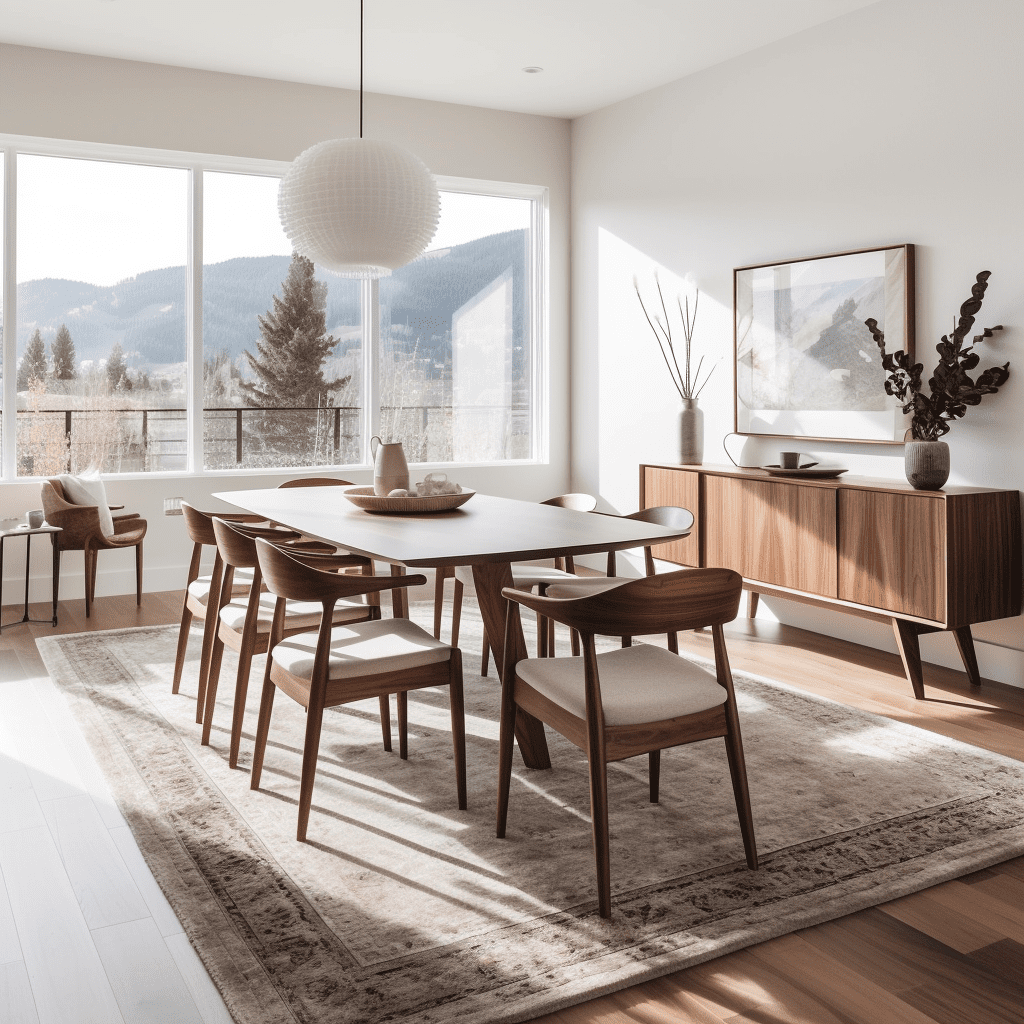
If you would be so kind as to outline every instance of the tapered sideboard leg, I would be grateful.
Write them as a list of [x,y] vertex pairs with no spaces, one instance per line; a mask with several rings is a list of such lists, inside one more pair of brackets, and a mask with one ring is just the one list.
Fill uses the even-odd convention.
[[759,594],[754,591],[748,591],[748,604],[747,617],[752,620],[756,617],[759,600]]
[[893,617],[892,622],[894,633],[907,677],[913,688],[915,697],[920,700],[925,699],[923,680],[923,671],[920,650],[918,629],[916,624]]
[[972,686],[981,686],[981,679],[971,630],[969,626],[958,627],[953,630],[954,636],[967,673],[968,679]]

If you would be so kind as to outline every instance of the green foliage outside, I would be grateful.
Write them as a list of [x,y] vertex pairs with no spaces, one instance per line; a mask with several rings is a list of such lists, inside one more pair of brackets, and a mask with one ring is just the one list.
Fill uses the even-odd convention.
[[51,348],[53,365],[52,374],[54,380],[71,380],[77,378],[75,346],[72,337],[65,324],[62,323]]

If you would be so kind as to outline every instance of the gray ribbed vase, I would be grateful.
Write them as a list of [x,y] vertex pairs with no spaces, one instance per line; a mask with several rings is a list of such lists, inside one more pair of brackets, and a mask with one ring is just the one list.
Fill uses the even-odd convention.
[[680,413],[680,464],[685,465],[701,465],[703,460],[704,438],[703,411],[698,407],[697,399],[683,399],[682,404],[682,409]]
[[940,490],[949,477],[950,459],[948,444],[944,441],[932,440],[913,440],[905,442],[905,471],[908,482],[916,489],[931,490]]

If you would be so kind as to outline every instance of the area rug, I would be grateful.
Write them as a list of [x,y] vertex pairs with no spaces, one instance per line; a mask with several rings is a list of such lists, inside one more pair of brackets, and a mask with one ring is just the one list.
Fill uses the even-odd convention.
[[[646,757],[609,768],[613,919],[597,916],[585,759],[549,730],[552,771],[530,771],[516,758],[506,840],[494,838],[498,691],[495,681],[475,675],[480,623],[465,620],[469,811],[457,810],[446,691],[429,689],[409,696],[410,759],[383,751],[376,701],[326,713],[307,844],[294,841],[304,712],[278,694],[260,791],[249,790],[249,768],[263,660],[255,662],[240,769],[227,769],[229,704],[216,709],[212,746],[202,748],[195,718],[197,633],[180,694],[169,693],[177,628],[140,628],[39,639],[47,669],[66,695],[148,862],[238,1024],[424,1024],[520,1021],[804,927],[886,901],[1024,853],[1024,764],[739,672],[736,680],[761,868],[746,870],[723,742],[709,741],[664,752],[659,805],[647,801]],[[233,690],[235,661],[225,657],[222,693]]]

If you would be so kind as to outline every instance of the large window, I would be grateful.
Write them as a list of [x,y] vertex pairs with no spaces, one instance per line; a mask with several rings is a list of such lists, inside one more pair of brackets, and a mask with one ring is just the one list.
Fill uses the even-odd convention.
[[[0,165],[0,194],[6,195],[10,222],[2,254],[15,273],[5,273],[0,312],[5,331],[0,360],[3,389],[2,437],[5,475],[38,476],[97,467],[107,473],[217,471],[365,465],[370,434],[404,442],[410,461],[429,464],[531,461],[543,456],[540,404],[543,189],[441,179],[442,215],[435,238],[422,257],[379,282],[350,281],[324,272],[292,253],[277,216],[277,184],[287,165],[132,152],[99,147],[37,152],[13,142]],[[3,190],[4,165],[14,183]]]

